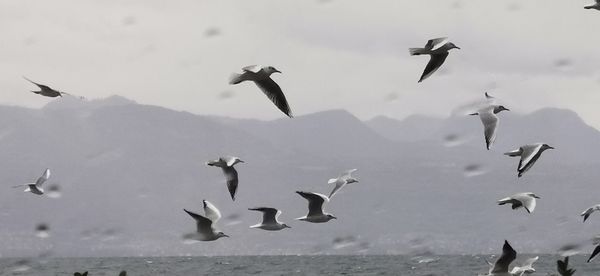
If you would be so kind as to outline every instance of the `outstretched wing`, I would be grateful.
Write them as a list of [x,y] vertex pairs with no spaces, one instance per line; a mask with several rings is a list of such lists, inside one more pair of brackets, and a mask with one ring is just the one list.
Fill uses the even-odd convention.
[[263,224],[277,224],[276,217],[282,212],[274,208],[263,207],[259,207],[257,208],[249,208],[249,210],[258,211],[262,212],[263,214]]
[[233,200],[235,200],[235,195],[237,190],[238,184],[238,175],[237,171],[234,167],[230,166],[226,166],[228,167],[222,167],[222,170],[226,178],[227,187],[229,192],[232,199]]
[[509,269],[510,263],[516,259],[517,252],[516,254],[516,252],[506,240],[503,246],[503,250],[502,254],[499,259],[495,262],[494,267],[491,269],[490,274],[496,273],[497,274],[504,273],[508,273]]
[[446,37],[440,37],[442,38],[429,39],[425,46],[425,48],[431,50],[435,50],[446,44],[448,42],[448,38]]
[[39,177],[36,182],[35,185],[39,187],[40,186],[49,179],[50,175],[50,169],[47,168],[42,175],[42,176]]
[[330,200],[324,195],[316,193],[308,192],[297,191],[298,194],[303,197],[309,201],[309,207],[308,205],[309,211],[308,216],[316,216],[323,215],[322,207],[324,202]]
[[197,226],[197,232],[200,233],[205,233],[212,232],[212,224],[213,222],[209,219],[205,217],[185,209],[183,210],[191,216],[191,217],[195,219]]
[[496,138],[496,131],[498,123],[498,118],[493,112],[482,112],[478,114],[480,114],[480,118],[483,124],[484,128],[484,135],[486,143],[486,148],[489,150]]
[[278,84],[270,78],[266,78],[254,82],[262,91],[278,108],[280,110],[284,113],[291,118],[293,116],[290,108],[284,94]]
[[215,223],[222,217],[220,211],[211,203],[209,201],[203,200],[203,205],[205,214],[208,219],[212,221],[212,223]]
[[421,82],[426,79],[439,69],[440,67],[444,62],[448,55],[448,51],[443,53],[430,55],[430,60],[427,65],[421,77],[418,82]]

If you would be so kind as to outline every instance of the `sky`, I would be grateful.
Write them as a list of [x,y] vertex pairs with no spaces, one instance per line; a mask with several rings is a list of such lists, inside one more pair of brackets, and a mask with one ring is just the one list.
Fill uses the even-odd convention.
[[[597,26],[600,21],[600,11],[582,9],[592,1],[533,0],[525,1],[407,1],[385,0],[362,1],[338,0],[169,1],[147,0],[116,1],[110,0],[56,1],[0,0],[0,104],[39,107],[53,100],[28,93],[36,87],[23,80],[24,76],[62,91],[95,99],[117,94],[144,104],[158,105],[177,110],[242,118],[274,119],[284,117],[252,83],[245,83],[234,86],[228,84],[229,75],[248,65],[272,65],[284,73],[272,76],[282,87],[295,116],[330,109],[345,109],[364,120],[380,115],[401,119],[413,114],[444,117],[461,104],[483,97],[484,90],[502,99],[511,110],[527,114],[543,107],[560,107],[574,110],[590,125],[600,128],[600,111],[595,103],[600,102],[600,81]],[[428,39],[445,36],[462,49],[452,52],[440,70],[422,83],[416,83],[428,60],[425,56],[409,56],[408,47],[422,47]]]

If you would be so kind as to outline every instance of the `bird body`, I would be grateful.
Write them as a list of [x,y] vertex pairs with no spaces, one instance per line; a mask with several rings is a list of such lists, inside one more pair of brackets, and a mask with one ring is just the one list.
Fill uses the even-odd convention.
[[247,210],[258,211],[263,212],[263,219],[261,223],[249,227],[252,228],[257,228],[270,231],[276,231],[292,227],[290,227],[284,223],[279,222],[277,218],[281,213],[281,211],[274,208],[260,207],[256,208],[250,208]]
[[280,71],[271,66],[260,67],[255,65],[243,67],[243,74],[234,73],[230,79],[229,83],[232,85],[238,84],[245,81],[253,81],[263,93],[286,115],[291,118],[294,117],[292,113],[286,98],[281,88],[270,76],[274,73],[281,73]]
[[238,163],[245,163],[237,157],[231,156],[227,156],[225,157],[219,157],[218,159],[206,162],[207,165],[210,166],[221,167],[222,171],[226,178],[227,187],[230,194],[232,200],[235,200],[235,196],[237,191],[239,179],[237,170],[233,166]]
[[203,199],[203,205],[205,216],[200,215],[185,209],[183,210],[196,220],[197,228],[196,232],[184,235],[184,239],[188,239],[202,241],[213,241],[218,239],[222,237],[229,237],[229,236],[215,229],[214,225],[221,217],[219,210],[213,205],[209,202]]
[[436,71],[437,71],[444,62],[448,55],[450,49],[461,49],[448,40],[446,37],[441,37],[443,38],[430,39],[426,44],[424,48],[409,48],[410,55],[430,55],[430,60],[427,65],[425,69],[418,82],[421,82],[430,76]]
[[536,143],[534,144],[530,144],[522,146],[518,149],[506,153],[504,154],[513,157],[520,156],[519,166],[517,167],[518,177],[520,177],[532,167],[539,158],[544,151],[548,149],[555,149],[547,144],[541,143]]
[[525,193],[520,193],[498,200],[498,205],[511,204],[513,210],[521,207],[525,208],[528,213],[532,213],[536,206],[536,199],[541,198],[530,192]]
[[305,221],[315,223],[323,223],[327,222],[332,219],[336,219],[336,217],[328,213],[324,213],[322,208],[325,201],[329,201],[329,198],[323,194],[308,192],[297,191],[297,193],[304,198],[309,201],[309,211],[307,215],[303,217],[297,218],[297,220]]
[[335,193],[345,186],[346,185],[352,183],[356,183],[359,181],[358,180],[350,175],[354,172],[358,170],[356,169],[352,169],[342,173],[338,178],[333,178],[328,180],[328,184],[335,184],[335,186],[331,192],[329,196],[329,199],[331,199]]
[[26,186],[24,192],[30,192],[37,195],[41,195],[44,194],[44,189],[42,188],[42,184],[48,180],[51,174],[50,173],[50,169],[46,169],[41,176],[37,179],[35,183],[29,183],[13,186],[13,188],[19,187]]

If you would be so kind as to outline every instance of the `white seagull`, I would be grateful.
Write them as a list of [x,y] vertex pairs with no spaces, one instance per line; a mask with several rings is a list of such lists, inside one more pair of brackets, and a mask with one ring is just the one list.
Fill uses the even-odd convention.
[[520,156],[520,160],[519,164],[517,168],[518,173],[518,177],[520,177],[527,171],[532,167],[539,158],[541,156],[542,152],[548,149],[555,149],[547,144],[539,143],[531,144],[522,146],[518,149],[506,153],[504,154],[513,157]]
[[539,259],[539,256],[535,256],[537,257],[530,258],[525,261],[521,266],[516,266],[509,272],[513,275],[517,275],[519,276],[525,274],[531,274],[537,271],[533,268],[533,264]]
[[595,3],[593,5],[585,6],[584,9],[593,9],[600,10],[600,0],[595,0]]
[[[496,138],[496,132],[499,120],[496,114],[500,112],[505,110],[510,112],[510,110],[501,105],[490,105],[483,108],[474,113],[469,114],[472,115],[479,115],[484,127],[484,136],[486,144],[486,148],[489,150],[491,146],[494,142]],[[490,99],[488,95],[486,91],[486,98]]]
[[593,212],[600,210],[600,204],[598,204],[593,206],[592,206],[587,209],[581,213],[581,215],[583,218],[583,222],[585,222]]
[[530,192],[524,193],[518,193],[508,197],[498,200],[498,205],[512,204],[512,210],[522,207],[524,207],[528,213],[532,213],[536,206],[536,199],[541,198]]
[[44,194],[44,189],[40,186],[49,179],[50,175],[50,169],[46,169],[42,175],[37,179],[35,183],[30,183],[22,184],[14,186],[12,187],[15,188],[24,186],[28,186],[27,187],[24,191],[25,192],[30,192],[37,195],[41,195]]
[[235,195],[237,190],[238,184],[238,174],[236,170],[233,166],[238,163],[245,163],[237,157],[228,156],[226,157],[219,157],[219,159],[214,160],[206,162],[207,165],[210,166],[220,167],[225,175],[228,189],[231,196],[232,200],[235,200]]
[[291,110],[281,88],[270,76],[272,73],[281,73],[280,71],[271,66],[260,67],[256,65],[253,65],[242,68],[243,72],[242,74],[235,73],[231,76],[229,84],[235,85],[245,81],[253,81],[272,102],[284,113],[291,118],[293,117]]
[[509,267],[512,261],[516,260],[517,253],[506,240],[503,246],[502,254],[490,269],[488,274],[482,276],[515,276],[509,272]]
[[229,236],[215,229],[214,224],[221,218],[221,214],[217,208],[213,204],[203,199],[203,205],[205,216],[202,216],[192,212],[185,209],[183,210],[196,220],[197,228],[196,232],[184,235],[184,239],[188,239],[202,241],[213,241],[218,239],[222,237],[229,237]]
[[454,44],[448,41],[448,38],[442,37],[443,38],[430,39],[427,43],[424,48],[409,48],[410,55],[421,55],[423,54],[430,55],[430,60],[427,65],[421,77],[418,82],[421,82],[433,74],[444,62],[447,57],[450,49],[461,49]]
[[331,214],[324,213],[322,208],[325,201],[329,201],[328,197],[322,194],[310,192],[296,191],[299,195],[308,200],[308,207],[309,211],[307,215],[302,217],[296,219],[298,220],[306,221],[314,223],[322,223],[327,222],[332,219],[338,219]]
[[329,196],[330,200],[333,196],[333,195],[347,184],[360,182],[355,178],[350,175],[357,170],[358,169],[351,169],[344,172],[337,178],[333,178],[328,180],[328,184],[334,184],[335,182],[335,186],[331,192]]
[[265,230],[274,231],[281,230],[287,228],[292,228],[284,223],[279,222],[277,218],[278,218],[282,211],[274,208],[260,207],[257,208],[249,208],[248,210],[254,211],[258,211],[263,213],[263,218],[262,223],[257,224],[249,227],[252,228],[259,228]]

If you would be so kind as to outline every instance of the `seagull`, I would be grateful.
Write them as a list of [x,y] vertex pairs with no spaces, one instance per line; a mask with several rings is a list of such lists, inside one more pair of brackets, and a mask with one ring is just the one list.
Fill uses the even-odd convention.
[[598,204],[593,206],[592,206],[587,209],[580,214],[582,217],[583,215],[583,222],[585,222],[593,212],[600,210],[600,204]]
[[332,219],[338,219],[331,214],[323,213],[322,205],[325,201],[329,201],[328,197],[322,194],[309,192],[297,191],[299,195],[308,200],[309,205],[308,206],[309,211],[307,215],[303,217],[297,218],[297,220],[307,221],[314,223],[322,223],[327,222]]
[[252,228],[259,228],[265,230],[274,231],[281,230],[287,228],[292,228],[284,223],[279,222],[277,219],[281,212],[280,210],[273,208],[261,207],[256,208],[249,208],[248,210],[254,211],[258,211],[263,213],[263,222],[249,227]]
[[28,187],[23,191],[26,192],[30,192],[37,195],[41,195],[44,194],[44,189],[40,186],[49,179],[50,175],[50,169],[47,168],[41,176],[37,179],[35,183],[20,184],[12,187],[15,188],[19,187],[26,186]]
[[568,255],[567,257],[565,257],[564,261],[558,260],[557,263],[557,270],[561,276],[573,276],[576,270],[568,267],[569,259]]
[[245,163],[237,157],[228,156],[226,157],[219,157],[219,159],[214,160],[206,162],[207,166],[213,166],[220,167],[225,175],[228,189],[231,196],[232,200],[235,200],[235,195],[237,190],[238,184],[238,174],[233,166],[238,163]]
[[[511,111],[505,107],[501,105],[491,105],[486,107],[479,110],[478,112],[472,113],[469,115],[479,115],[484,127],[484,135],[486,143],[486,148],[489,150],[491,146],[494,142],[496,138],[496,132],[499,120],[496,114],[504,110]],[[490,99],[488,93],[487,95],[487,91],[485,94],[486,98]]]
[[510,263],[516,259],[517,253],[505,239],[503,247],[502,253],[500,257],[490,269],[486,276],[515,276],[509,272]]
[[516,275],[531,274],[537,271],[533,268],[533,263],[537,261],[539,258],[539,256],[535,256],[537,257],[530,258],[525,261],[521,266],[516,266],[509,272],[513,275]]
[[528,213],[532,213],[536,206],[536,199],[541,198],[532,193],[529,192],[525,193],[518,193],[508,197],[498,200],[498,205],[503,205],[508,203],[512,204],[512,210],[516,209],[520,207],[524,207]]
[[594,4],[589,6],[585,6],[584,9],[593,9],[600,10],[600,0],[595,0],[595,3]]
[[409,48],[410,55],[420,55],[425,54],[430,55],[430,60],[427,65],[421,77],[418,82],[421,82],[433,74],[444,62],[447,57],[450,49],[461,49],[451,42],[448,41],[448,38],[442,36],[442,38],[429,39],[424,48]]
[[333,195],[347,184],[359,182],[357,179],[352,177],[351,174],[356,171],[358,170],[356,169],[351,169],[349,170],[344,172],[337,178],[333,178],[328,180],[328,184],[334,184],[335,182],[335,186],[328,197],[331,199]]
[[213,241],[218,239],[222,237],[230,237],[222,232],[216,230],[213,226],[221,217],[221,213],[219,211],[214,205],[207,201],[203,199],[203,204],[205,215],[206,216],[202,216],[192,212],[185,209],[183,210],[196,220],[197,226],[196,232],[184,235],[184,239],[189,239],[201,241]]
[[272,73],[281,73],[280,71],[271,66],[259,67],[261,66],[252,65],[242,68],[243,72],[242,74],[233,73],[228,84],[234,85],[246,81],[253,81],[272,102],[284,113],[291,118],[293,117],[292,113],[284,94],[279,86],[270,76]]
[[[64,95],[68,95],[72,96],[77,97],[73,95],[68,93],[55,90],[46,85],[40,84],[33,81],[23,76],[24,79],[34,84],[40,88],[42,90],[38,91],[30,91],[36,94],[48,97],[61,97]],[[78,96],[81,99],[85,99],[84,97]]]
[[78,272],[76,272],[75,271],[74,276],[88,276],[88,271],[86,271],[82,273]]
[[531,144],[521,146],[519,149],[508,152],[504,154],[512,157],[521,156],[520,161],[517,169],[518,173],[518,177],[521,177],[525,172],[529,170],[540,157],[542,152],[548,149],[555,149],[547,144],[539,143]]

